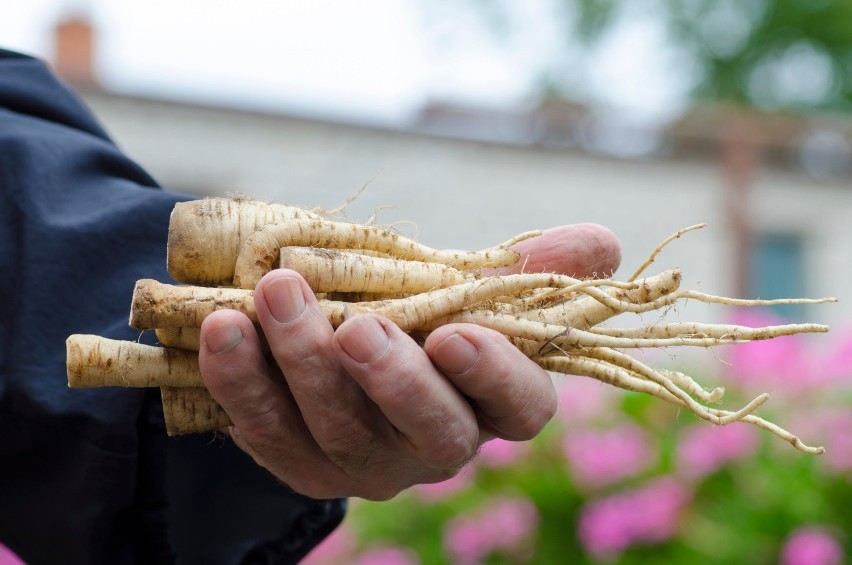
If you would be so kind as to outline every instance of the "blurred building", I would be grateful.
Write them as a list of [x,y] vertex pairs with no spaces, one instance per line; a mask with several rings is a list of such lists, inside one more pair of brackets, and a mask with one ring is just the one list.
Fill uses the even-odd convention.
[[[699,108],[665,130],[644,129],[614,122],[585,108],[557,101],[513,113],[432,104],[409,127],[392,129],[359,123],[344,123],[120,95],[100,89],[92,69],[92,37],[74,21],[58,41],[57,70],[73,82],[120,146],[169,189],[201,195],[217,195],[233,192],[310,207],[335,208],[365,185],[369,186],[349,208],[352,218],[362,220],[383,207],[377,219],[438,248],[482,248],[525,230],[573,222],[596,222],[612,227],[625,245],[621,279],[630,275],[662,239],[684,227],[706,221],[708,227],[671,244],[649,271],[681,266],[687,284],[708,293],[770,298],[786,296],[841,296],[840,305],[799,307],[784,312],[794,318],[844,325],[852,315],[849,298],[852,287],[852,120],[843,116],[804,118],[739,113],[727,108]],[[682,318],[723,319],[726,309],[689,306],[678,316]]]

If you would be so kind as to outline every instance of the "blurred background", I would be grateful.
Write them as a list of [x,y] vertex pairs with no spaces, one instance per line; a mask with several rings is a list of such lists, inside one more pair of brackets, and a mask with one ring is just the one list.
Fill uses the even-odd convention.
[[[203,195],[237,193],[309,207],[335,208],[366,186],[347,212],[361,221],[378,211],[378,220],[435,247],[480,249],[526,230],[580,221],[607,224],[624,243],[622,278],[628,277],[664,237],[703,221],[709,226],[675,241],[650,269],[683,268],[684,285],[715,294],[754,298],[839,296],[840,303],[743,312],[721,306],[683,305],[667,313],[670,319],[751,324],[808,321],[831,324],[833,331],[814,340],[796,337],[712,352],[649,354],[657,364],[693,374],[707,386],[725,385],[732,405],[762,391],[774,393],[762,414],[829,450],[822,458],[803,455],[771,435],[738,423],[717,429],[656,401],[618,392],[580,378],[560,378],[561,413],[541,437],[527,444],[489,443],[476,463],[448,484],[417,488],[387,503],[354,502],[346,524],[311,558],[318,563],[593,563],[598,562],[841,563],[852,550],[852,324],[852,0],[365,0],[355,3],[330,1],[0,0],[0,46],[44,58],[83,97],[120,146],[170,190]],[[654,316],[621,324],[652,323]]]

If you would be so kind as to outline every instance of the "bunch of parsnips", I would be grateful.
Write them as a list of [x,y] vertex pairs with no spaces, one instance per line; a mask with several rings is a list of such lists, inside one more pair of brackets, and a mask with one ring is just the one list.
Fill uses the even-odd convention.
[[204,318],[217,309],[236,309],[256,321],[252,290],[263,275],[278,265],[298,271],[310,284],[333,327],[357,313],[372,312],[384,315],[406,331],[421,336],[443,324],[459,322],[474,323],[497,330],[542,367],[553,372],[590,377],[624,389],[645,393],[690,410],[698,417],[718,425],[741,421],[762,427],[807,453],[820,454],[824,448],[807,446],[794,434],[752,413],[769,398],[764,393],[736,411],[707,406],[722,401],[723,388],[707,390],[684,373],[653,368],[624,353],[623,349],[736,344],[794,334],[829,331],[823,324],[795,324],[758,328],[717,324],[660,322],[639,328],[604,327],[600,324],[621,313],[663,310],[683,300],[743,306],[832,302],[836,299],[739,300],[680,289],[681,273],[674,269],[646,278],[638,278],[667,242],[698,226],[684,229],[665,240],[627,281],[574,278],[557,274],[492,275],[484,269],[512,265],[520,258],[511,246],[540,232],[527,232],[483,252],[438,251],[424,246],[385,228],[330,220],[321,214],[289,206],[244,199],[207,199],[178,204],[171,215],[168,243],[168,271],[181,285],[170,285],[151,280],[138,280],[132,299],[130,326],[140,330],[154,330],[163,348],[87,335],[71,335],[67,341],[67,371],[69,387],[161,387],[167,430],[170,436],[228,427],[230,419],[204,388],[198,365],[199,329]]

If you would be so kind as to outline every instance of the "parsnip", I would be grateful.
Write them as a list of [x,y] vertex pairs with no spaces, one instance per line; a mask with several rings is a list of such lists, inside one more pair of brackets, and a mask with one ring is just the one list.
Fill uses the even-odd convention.
[[476,274],[462,271],[441,263],[418,262],[382,257],[378,257],[332,249],[300,247],[285,247],[280,250],[280,267],[295,270],[304,278],[314,292],[319,293],[331,292],[393,294],[415,294],[438,288],[443,288],[476,279]]
[[492,249],[480,252],[464,252],[440,251],[421,245],[394,232],[373,226],[365,226],[316,219],[304,222],[287,222],[265,226],[251,235],[241,246],[234,270],[234,285],[240,288],[254,288],[259,281],[279,260],[281,247],[304,246],[337,249],[366,249],[388,254],[401,259],[442,263],[467,269],[508,266],[518,261],[519,255],[508,247],[522,240],[537,236],[541,232],[526,232]]
[[[582,358],[566,357],[548,357],[539,360],[539,364],[546,369],[557,372],[585,376],[628,390],[645,393],[676,405],[687,407],[682,401],[657,383],[635,377],[621,367]],[[818,456],[826,451],[822,446],[810,446],[806,444],[798,437],[777,425],[752,414],[747,414],[736,420],[755,425],[760,428],[765,430],[788,442],[800,451]],[[730,419],[733,413],[728,411],[718,409],[708,408],[710,413],[721,418]]]
[[[241,289],[200,287],[184,285],[170,285],[150,279],[142,279],[136,283],[131,302],[130,327],[141,330],[189,327],[199,328],[204,319],[211,313],[218,310],[229,309],[241,312],[257,324],[257,315],[254,304],[253,291]],[[320,299],[320,304],[333,326],[337,327],[344,319],[343,313],[346,303]]]
[[176,281],[207,286],[230,286],[233,282],[235,262],[241,246],[251,235],[265,226],[277,223],[311,221],[321,219],[319,215],[295,207],[247,199],[209,198],[176,204],[170,219],[168,239],[167,264],[169,273]]
[[582,281],[562,275],[550,274],[520,274],[516,275],[493,276],[404,298],[379,301],[370,303],[356,303],[348,305],[344,310],[344,317],[350,317],[360,313],[371,312],[384,315],[406,331],[424,328],[434,320],[499,296],[511,296],[533,288],[554,288],[570,292],[584,292],[608,301],[612,304],[617,304],[616,300],[594,287],[601,285],[620,286],[624,284],[606,280],[588,280]]
[[[504,334],[542,342],[547,342],[562,348],[581,347],[656,348],[680,346],[709,347],[728,344],[743,343],[753,340],[805,333],[824,333],[828,331],[828,326],[816,324],[794,324],[764,328],[740,328],[740,334],[726,334],[724,330],[715,332],[719,336],[698,334],[691,329],[687,329],[684,334],[676,334],[669,337],[620,337],[608,335],[604,332],[598,333],[525,319],[514,316],[483,310],[472,310],[448,315],[436,319],[415,329],[430,330],[436,327],[450,323],[471,323],[494,329]],[[684,327],[691,328],[688,323]]]
[[[612,280],[582,280],[554,274],[485,275],[482,268],[514,264],[519,255],[509,247],[540,232],[527,232],[484,252],[445,252],[426,247],[383,228],[334,221],[318,214],[288,206],[245,200],[209,199],[175,206],[169,229],[168,269],[175,280],[204,286],[172,286],[149,280],[139,281],[133,295],[130,322],[135,329],[156,329],[161,348],[92,340],[91,336],[69,338],[68,368],[69,386],[161,386],[169,434],[188,433],[230,425],[227,416],[203,388],[194,351],[199,349],[199,328],[205,317],[222,308],[241,311],[257,324],[253,290],[258,280],[277,262],[300,273],[307,280],[334,328],[347,318],[367,311],[382,314],[413,335],[422,336],[446,323],[466,322],[496,329],[539,365],[558,372],[585,375],[622,388],[644,392],[692,411],[696,416],[720,426],[740,420],[764,428],[805,452],[819,454],[823,448],[808,446],[791,433],[752,414],[769,396],[762,393],[736,412],[706,406],[722,400],[723,388],[708,390],[683,373],[655,369],[618,350],[640,347],[716,346],[802,333],[828,331],[820,324],[794,324],[761,328],[699,323],[660,323],[638,328],[601,327],[601,323],[624,312],[640,313],[666,309],[684,300],[740,306],[825,303],[836,299],[739,300],[681,289],[681,272],[676,269],[638,280],[666,244],[703,225],[689,227],[666,239],[625,283]],[[214,288],[210,286],[236,286],[245,288]]]
[[69,388],[82,388],[109,386],[142,387],[182,386],[202,387],[197,355],[187,352],[174,349],[144,345],[133,342],[113,340],[91,335],[74,334],[66,340],[67,359],[66,364]]
[[467,268],[510,265],[518,261],[518,254],[508,248],[516,242],[540,234],[536,232],[524,233],[491,250],[480,252],[448,252],[431,249],[391,231],[377,227],[336,222],[298,208],[243,199],[239,200],[215,198],[177,204],[170,220],[167,264],[170,275],[177,281],[205,285],[233,285],[252,290],[263,275],[274,267],[282,247],[297,246],[343,249],[365,249],[401,258],[444,263]]
[[256,322],[257,318],[253,299],[253,291],[225,288],[206,288],[186,286],[167,285],[152,279],[141,279],[136,284],[132,296],[129,326],[140,330],[171,327],[199,327],[206,316],[216,310],[229,309],[240,311]]
[[155,329],[155,333],[159,342],[164,346],[171,348],[197,352],[200,348],[200,329],[193,327],[162,327]]
[[163,407],[167,433],[171,436],[224,429],[232,424],[229,417],[217,402],[213,399],[205,388],[173,387],[162,387],[161,391]]
[[631,289],[617,288],[608,288],[604,291],[616,301],[616,305],[609,305],[598,299],[586,296],[570,302],[563,302],[537,309],[524,309],[515,313],[524,318],[581,329],[590,329],[613,317],[623,313],[617,304],[649,304],[678,290],[683,276],[679,269],[671,269],[654,276],[635,281],[636,287]]

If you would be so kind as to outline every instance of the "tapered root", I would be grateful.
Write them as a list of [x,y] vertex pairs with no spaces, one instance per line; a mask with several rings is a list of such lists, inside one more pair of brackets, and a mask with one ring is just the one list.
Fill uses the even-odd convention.
[[600,298],[584,297],[543,308],[515,312],[521,317],[542,322],[585,330],[594,327],[603,322],[624,312],[622,305],[626,304],[639,305],[651,303],[678,290],[682,279],[680,270],[672,269],[651,277],[635,281],[635,289],[609,288],[603,290],[613,300],[607,303],[602,302]]
[[66,340],[66,365],[69,388],[82,388],[108,386],[139,387],[184,386],[196,387],[203,386],[200,375],[197,355],[188,352],[167,348],[150,346],[126,341],[113,340],[92,335],[74,334]]
[[167,285],[150,279],[142,279],[137,282],[133,293],[129,323],[131,327],[141,330],[170,327],[199,327],[206,316],[217,310],[230,309],[240,311],[256,323],[257,319],[253,298],[253,291],[238,289]]
[[497,297],[515,295],[534,288],[562,289],[568,292],[590,292],[598,286],[610,284],[608,280],[589,280],[583,281],[566,276],[551,274],[521,274],[517,275],[494,276],[428,292],[421,293],[411,297],[368,303],[357,303],[347,306],[344,313],[346,317],[368,312],[381,314],[387,317],[405,331],[409,331],[426,327],[436,320]]
[[178,282],[208,286],[228,286],[232,284],[236,259],[243,244],[253,233],[271,224],[309,221],[320,219],[320,215],[291,206],[264,202],[242,198],[210,198],[188,202],[177,203],[171,215],[168,238],[167,263],[169,274]]
[[304,278],[315,293],[340,292],[387,294],[416,294],[473,280],[476,275],[441,263],[423,263],[384,257],[378,257],[333,249],[290,247],[280,250],[280,267],[295,270]]
[[632,339],[670,339],[677,338],[712,339],[742,341],[755,341],[806,333],[824,333],[828,331],[828,326],[817,324],[793,324],[755,328],[743,326],[725,324],[671,323],[635,328],[594,328],[589,330],[590,333],[612,337]]
[[[200,328],[204,319],[213,312],[226,309],[238,311],[246,315],[253,323],[257,324],[257,315],[254,304],[254,292],[250,290],[226,288],[214,288],[165,284],[149,279],[144,279],[137,282],[132,299],[130,319],[130,326],[138,330],[177,328]],[[333,327],[339,326],[344,320],[345,303],[329,300],[317,300]],[[171,338],[166,334],[166,340]]]
[[711,411],[706,407],[697,402],[674,383],[671,379],[637,360],[623,353],[607,348],[595,348],[584,351],[584,355],[624,369],[645,379],[659,384],[668,392],[675,397],[697,416],[717,425],[723,425],[741,419],[752,412],[769,399],[768,393],[760,395],[736,412],[720,415]]
[[[536,358],[537,363],[545,369],[561,373],[588,377],[627,390],[650,395],[675,405],[688,408],[684,402],[660,384],[637,377],[621,367],[584,358],[567,356],[553,357]],[[823,454],[825,450],[823,446],[809,446],[796,436],[785,429],[753,414],[743,414],[712,408],[706,408],[709,413],[724,422],[740,421],[754,425],[771,433],[790,444],[798,450],[813,455]]]
[[205,388],[182,388],[162,387],[161,392],[167,435],[172,436],[225,429],[233,424],[222,407],[216,402]]
[[648,259],[635,271],[631,277],[626,280],[630,281],[635,281],[656,259],[656,258],[668,244],[684,235],[688,232],[706,227],[706,223],[702,223],[684,228],[662,241],[654,250]]
[[157,328],[155,332],[157,339],[163,346],[175,349],[198,352],[200,349],[200,329],[191,327],[168,327],[164,328]]
[[483,252],[438,251],[376,226],[336,222],[323,215],[288,206],[246,200],[211,199],[176,205],[169,226],[168,270],[177,281],[205,286],[175,286],[144,279],[137,283],[132,300],[130,325],[141,330],[155,329],[161,348],[88,336],[71,336],[67,342],[68,380],[71,387],[104,386],[160,386],[169,435],[220,429],[232,425],[227,415],[203,387],[196,352],[202,349],[200,328],[206,317],[222,309],[236,310],[258,325],[254,290],[259,280],[276,265],[296,270],[307,280],[330,324],[335,328],[348,318],[368,312],[384,315],[413,336],[422,336],[444,324],[466,322],[497,330],[542,367],[558,372],[588,376],[624,389],[646,393],[692,411],[697,417],[720,426],[740,420],[761,427],[808,453],[822,454],[822,447],[810,447],[786,430],[753,414],[770,396],[762,393],[736,412],[708,407],[722,400],[724,388],[707,390],[685,373],[654,369],[618,350],[622,349],[678,346],[711,347],[804,333],[823,333],[829,328],[818,324],[794,324],[755,328],[727,324],[661,323],[636,328],[602,327],[601,323],[620,314],[664,310],[686,300],[737,306],[826,303],[837,299],[739,300],[681,289],[681,272],[675,269],[642,279],[637,279],[667,244],[704,224],[685,228],[663,241],[626,283],[607,279],[580,280],[556,274],[485,275],[484,268],[514,265],[520,256],[510,246],[541,233],[529,231]]
[[[507,247],[518,241],[518,237],[490,250],[479,252],[457,252],[436,250],[417,243],[394,232],[376,227],[342,223],[319,219],[307,222],[295,222],[269,225],[253,233],[241,247],[235,266],[234,285],[241,288],[254,288],[262,276],[271,270],[279,260],[281,248],[293,246],[316,247],[331,249],[368,249],[388,254],[400,259],[447,264],[464,269],[510,266],[518,261],[520,255]],[[537,236],[541,232],[527,232],[522,238]]]

